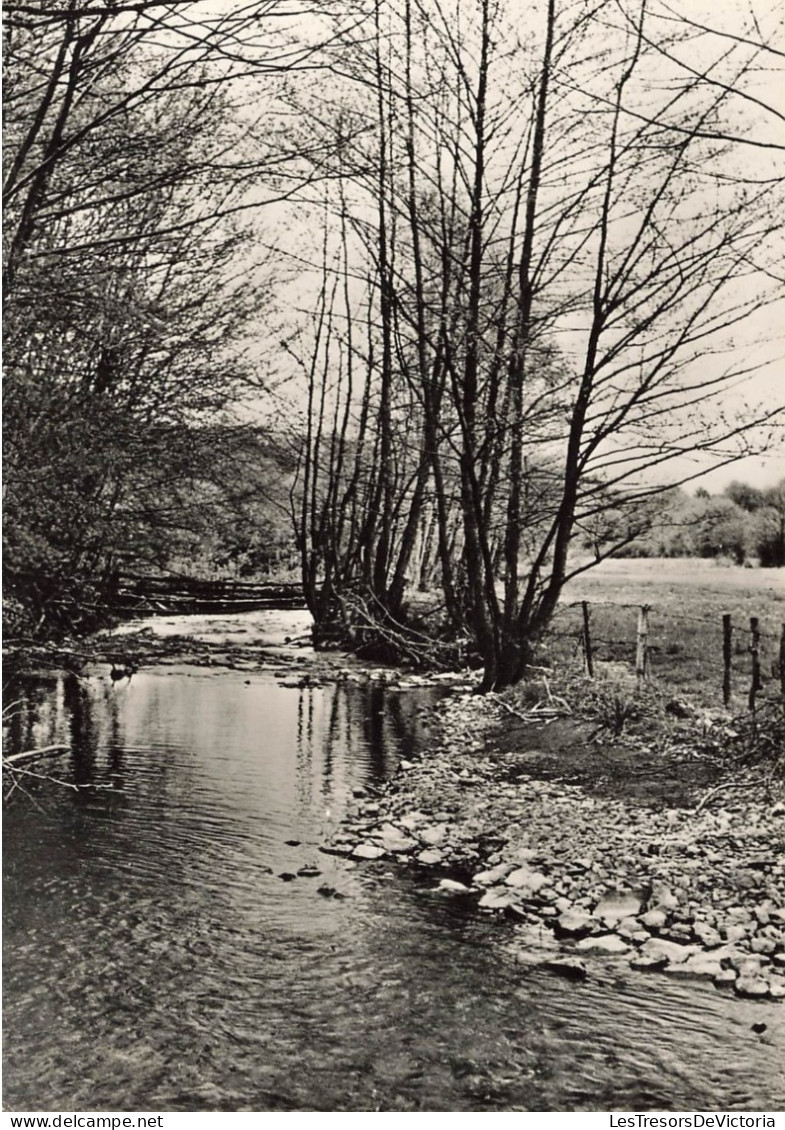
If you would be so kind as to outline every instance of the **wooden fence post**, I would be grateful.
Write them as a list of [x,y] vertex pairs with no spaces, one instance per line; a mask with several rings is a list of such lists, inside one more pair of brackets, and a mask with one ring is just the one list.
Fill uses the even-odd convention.
[[[594,678],[593,656],[590,629],[590,609],[588,601],[582,601],[583,619],[583,643],[587,674],[589,678]],[[783,639],[785,640],[785,625]]]
[[751,640],[749,648],[751,656],[751,681],[749,695],[749,711],[754,714],[756,709],[756,700],[757,692],[762,688],[760,672],[760,642],[759,619],[755,617],[750,617],[750,626]]
[[650,673],[650,660],[648,646],[648,619],[649,605],[642,605],[639,610],[637,633],[636,656],[636,674],[638,683],[648,681]]
[[779,656],[779,669],[781,692],[785,701],[785,622],[782,625],[782,632],[780,641]]
[[732,650],[732,620],[730,612],[722,615],[723,635],[723,663],[724,667],[723,680],[723,700],[726,707],[729,705],[731,697],[731,672]]

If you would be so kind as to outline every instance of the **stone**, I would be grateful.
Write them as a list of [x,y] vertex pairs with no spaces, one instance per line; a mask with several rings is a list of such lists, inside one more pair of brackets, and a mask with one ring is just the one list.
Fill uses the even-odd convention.
[[419,847],[418,842],[400,833],[396,834],[389,832],[382,837],[382,845],[386,851],[395,854],[405,854],[410,852]]
[[412,811],[399,818],[398,823],[401,827],[408,831],[412,831],[420,824],[427,820],[424,814],[418,811]]
[[774,977],[768,977],[769,989],[770,996],[774,999],[779,1000],[785,999],[785,979]]
[[[616,927],[616,932],[626,940],[631,940],[635,934],[641,932],[641,926],[637,918],[633,917],[628,917],[620,921]],[[646,935],[648,938],[648,931]]]
[[586,937],[579,941],[576,948],[583,951],[589,951],[611,955],[628,953],[631,949],[617,934],[607,934],[591,937]]
[[693,924],[692,931],[695,938],[704,946],[708,948],[722,945],[722,940],[721,935],[715,928],[704,922],[697,922]]
[[599,925],[592,915],[570,910],[565,912],[559,916],[554,925],[556,932],[559,936],[582,938],[589,934]]
[[679,904],[678,899],[670,887],[658,881],[652,882],[652,895],[650,899],[650,907],[663,910],[673,910],[677,908]]
[[591,870],[593,860],[589,857],[579,857],[571,862],[570,865],[574,871],[582,872]]
[[443,852],[436,848],[431,848],[421,851],[416,857],[417,861],[422,864],[428,866],[434,866],[440,863],[444,858]]
[[643,908],[644,900],[639,894],[631,890],[619,890],[607,894],[600,899],[593,912],[595,917],[602,920],[607,926],[614,926],[624,919],[638,915]]
[[507,905],[503,908],[504,915],[508,918],[519,923],[527,923],[530,919],[530,915],[524,906],[514,901],[509,901]]
[[762,977],[757,975],[740,974],[734,985],[734,989],[737,995],[746,997],[757,998],[762,998],[769,995],[769,983]]
[[630,966],[635,970],[647,972],[658,972],[664,970],[668,964],[668,958],[664,954],[656,955],[647,955],[639,952],[630,959]]
[[361,843],[351,852],[352,856],[359,859],[374,860],[384,857],[386,853],[384,848],[368,843]]
[[529,894],[537,893],[540,889],[546,885],[548,881],[545,875],[539,872],[534,871],[528,867],[524,866],[515,870],[508,874],[505,880],[506,885],[522,890]]
[[447,829],[446,824],[442,824],[432,825],[420,830],[418,834],[421,841],[429,846],[437,846],[445,840],[447,833]]
[[751,952],[755,954],[768,955],[773,954],[776,948],[776,942],[769,938],[756,936],[751,939],[750,946]]
[[731,987],[735,984],[737,977],[735,970],[731,969],[722,969],[714,976],[714,984],[718,987]]
[[408,771],[414,768],[414,764],[406,759],[402,759],[399,763],[399,769],[402,771]]
[[747,928],[740,924],[730,924],[723,931],[727,942],[736,942],[746,939],[747,935]]
[[585,964],[579,958],[565,957],[558,957],[547,960],[542,967],[550,971],[571,980],[578,981],[586,980],[588,973]]
[[693,954],[698,952],[700,948],[695,945],[684,945],[679,943],[658,938],[651,938],[641,946],[639,953],[643,956],[659,958],[664,957],[671,964],[677,964],[684,961]]
[[492,868],[478,873],[473,876],[473,883],[480,886],[489,887],[501,882],[513,869],[513,865],[508,863],[501,863]]
[[663,939],[681,944],[688,943],[693,940],[693,931],[691,925],[681,922],[674,923],[660,930],[659,933]]
[[439,881],[438,890],[451,894],[467,894],[471,893],[471,888],[460,882],[446,878]]
[[761,972],[764,961],[761,955],[752,955],[746,952],[738,950],[729,956],[728,964],[735,968],[739,974],[753,975]]
[[706,977],[714,979],[724,972],[720,962],[714,954],[701,952],[692,955],[684,962],[668,966],[666,971],[682,972],[687,975],[699,977]]
[[653,909],[640,916],[640,923],[648,929],[659,929],[663,927],[667,921],[667,914],[662,909]]
[[483,894],[478,903],[479,908],[494,910],[500,909],[503,910],[512,904],[517,901],[517,896],[510,891],[504,888],[497,887],[486,890]]

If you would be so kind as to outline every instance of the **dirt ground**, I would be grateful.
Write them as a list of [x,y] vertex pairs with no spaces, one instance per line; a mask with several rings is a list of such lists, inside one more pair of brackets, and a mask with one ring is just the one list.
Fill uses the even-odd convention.
[[[646,751],[623,740],[614,742],[592,739],[593,727],[589,722],[558,718],[547,725],[538,725],[510,717],[499,722],[488,734],[489,756],[508,766],[508,779],[512,781],[523,776],[581,787],[588,795],[629,800],[654,807],[680,807],[693,805],[701,794],[723,775],[723,767],[714,760],[673,750],[666,752]],[[514,754],[514,764],[507,759]]]

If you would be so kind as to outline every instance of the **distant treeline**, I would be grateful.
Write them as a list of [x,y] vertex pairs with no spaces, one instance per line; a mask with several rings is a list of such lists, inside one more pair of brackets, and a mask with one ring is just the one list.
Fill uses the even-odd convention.
[[680,490],[669,493],[661,513],[648,532],[633,540],[615,555],[630,557],[675,557],[726,558],[734,563],[776,567],[785,566],[785,478],[774,487],[762,490],[740,481],[734,481],[720,494],[713,495],[704,488],[699,488],[693,497]]

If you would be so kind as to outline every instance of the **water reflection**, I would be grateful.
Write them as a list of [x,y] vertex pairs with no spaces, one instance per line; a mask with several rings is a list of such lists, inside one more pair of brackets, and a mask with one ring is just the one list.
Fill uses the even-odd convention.
[[[504,929],[422,890],[409,877],[385,877],[385,868],[353,869],[317,850],[357,787],[377,784],[424,737],[419,717],[430,692],[397,694],[375,685],[282,686],[263,676],[161,669],[113,686],[107,672],[22,684],[13,691],[22,704],[7,726],[8,751],[64,741],[70,751],[47,771],[90,787],[76,791],[32,782],[34,800],[11,804],[5,819],[5,1100],[11,1110],[408,1110],[777,1109],[785,1091],[781,1076],[782,1010],[724,998],[700,985],[677,985],[601,965],[589,983],[578,987],[516,964],[499,945]],[[321,874],[283,881],[308,864]],[[768,1028],[760,1038],[750,1028],[764,1014]],[[334,889],[345,898],[324,897],[319,886]]]

